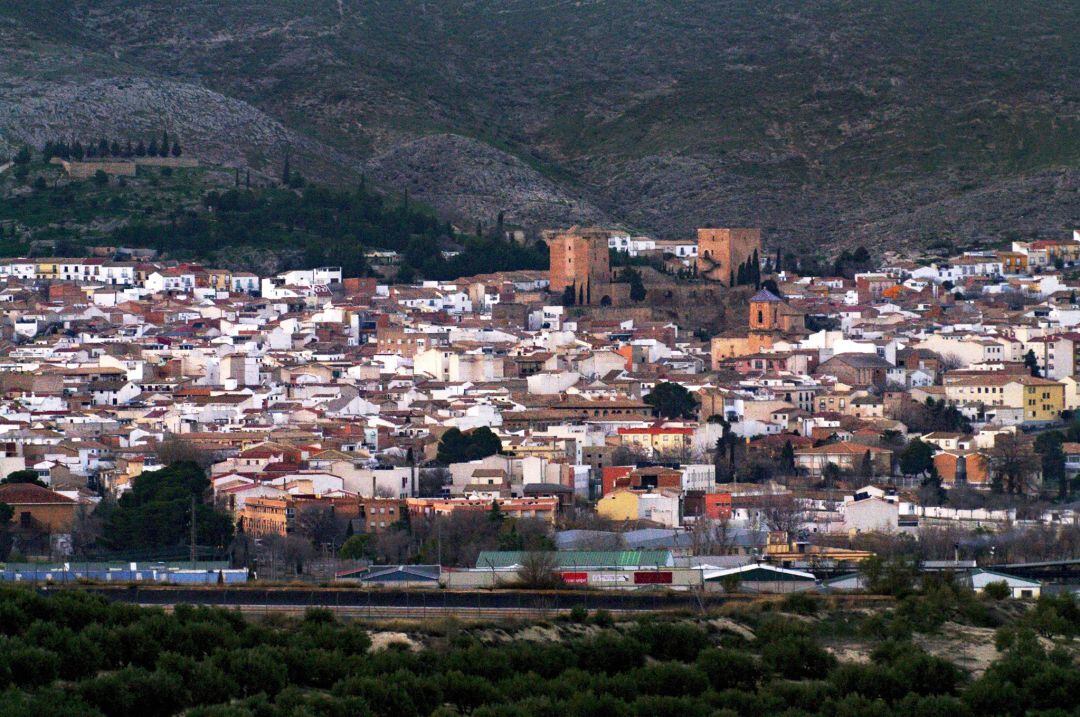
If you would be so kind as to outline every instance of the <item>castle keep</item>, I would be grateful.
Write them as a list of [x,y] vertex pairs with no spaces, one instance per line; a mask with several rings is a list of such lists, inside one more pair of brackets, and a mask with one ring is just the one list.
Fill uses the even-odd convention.
[[739,267],[761,252],[761,230],[756,228],[698,228],[698,273],[701,277],[714,281],[723,282],[734,286]]
[[598,305],[611,302],[611,274],[608,243],[608,232],[601,229],[583,229],[575,227],[558,234],[548,240],[550,256],[550,291],[557,294],[566,293],[568,286],[573,293],[573,303],[580,305]]

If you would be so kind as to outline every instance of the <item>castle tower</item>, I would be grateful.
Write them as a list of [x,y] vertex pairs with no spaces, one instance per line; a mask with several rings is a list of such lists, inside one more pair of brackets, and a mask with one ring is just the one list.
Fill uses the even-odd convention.
[[760,257],[761,249],[761,230],[754,228],[698,228],[698,256],[697,263],[699,275],[704,278],[732,285],[738,276],[738,268],[752,259],[756,252]]
[[549,288],[552,293],[565,294],[569,286],[573,293],[573,303],[580,305],[599,305],[606,295],[610,301],[611,274],[607,232],[600,229],[583,229],[575,227],[557,234],[548,240],[550,257]]
[[805,332],[805,317],[804,313],[793,307],[780,297],[768,290],[763,288],[749,299],[749,327],[751,336],[761,336],[774,333],[781,334],[801,334]]
[[781,299],[766,289],[762,289],[749,299],[749,326],[751,331],[774,331],[780,328],[780,321],[779,310],[783,303]]

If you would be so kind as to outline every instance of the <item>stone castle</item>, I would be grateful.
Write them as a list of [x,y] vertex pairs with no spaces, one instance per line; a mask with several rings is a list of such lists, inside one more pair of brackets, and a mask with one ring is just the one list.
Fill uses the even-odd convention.
[[698,228],[698,255],[697,264],[699,276],[706,279],[734,285],[739,266],[745,264],[762,251],[761,230],[756,228]]
[[567,295],[572,292],[573,304],[583,306],[611,304],[612,299],[611,272],[608,243],[609,232],[601,229],[573,227],[567,231],[554,234],[548,241],[550,258],[550,289],[552,293]]

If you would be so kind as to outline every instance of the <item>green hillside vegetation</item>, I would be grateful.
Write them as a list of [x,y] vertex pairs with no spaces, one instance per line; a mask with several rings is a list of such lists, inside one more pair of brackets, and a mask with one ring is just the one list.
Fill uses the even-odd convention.
[[6,255],[82,256],[87,246],[153,247],[165,258],[221,263],[238,268],[262,269],[265,265],[245,266],[245,257],[279,256],[274,268],[340,265],[347,277],[371,274],[364,252],[377,249],[398,251],[404,257],[399,272],[400,279],[448,279],[503,270],[547,268],[546,245],[518,245],[502,239],[499,222],[476,234],[462,234],[425,207],[404,197],[395,201],[363,185],[350,189],[307,183],[293,171],[288,188],[274,183],[251,186],[248,176],[213,168],[152,169],[141,166],[136,177],[97,177],[83,181],[67,180],[56,165],[31,160],[0,178],[0,191],[8,195],[0,204],[0,247]]
[[[10,717],[64,716],[220,717],[335,716],[411,717],[471,714],[477,717],[731,715],[1049,715],[1070,714],[1080,697],[1080,675],[1073,652],[1062,641],[1077,635],[1077,604],[1070,598],[1047,598],[997,632],[998,659],[978,677],[920,648],[898,626],[901,609],[858,612],[828,611],[824,600],[805,595],[730,614],[728,622],[659,616],[612,624],[611,617],[576,609],[554,638],[491,642],[491,634],[513,635],[515,626],[496,631],[426,623],[424,641],[417,650],[390,648],[372,652],[372,640],[362,624],[338,622],[329,611],[313,609],[302,619],[247,620],[237,611],[179,606],[172,613],[111,603],[72,588],[45,597],[27,589],[0,588],[0,713]],[[841,661],[825,648],[839,636],[864,634],[871,644],[868,662]],[[924,595],[918,609],[926,614],[971,599]],[[1040,621],[1039,616],[1053,614],[1056,622]]]

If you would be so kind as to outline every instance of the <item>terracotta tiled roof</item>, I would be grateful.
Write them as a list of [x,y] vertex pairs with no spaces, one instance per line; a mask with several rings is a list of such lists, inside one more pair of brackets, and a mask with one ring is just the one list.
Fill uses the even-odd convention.
[[76,502],[70,498],[38,485],[30,483],[12,483],[0,485],[0,501],[9,505],[48,504],[68,504]]

